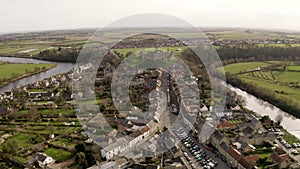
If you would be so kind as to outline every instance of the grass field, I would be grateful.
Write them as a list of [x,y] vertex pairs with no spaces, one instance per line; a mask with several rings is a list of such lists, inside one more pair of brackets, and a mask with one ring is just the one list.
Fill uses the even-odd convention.
[[[125,48],[123,49],[116,49],[115,51],[123,55],[124,56],[127,54],[125,53],[131,52],[136,53],[134,52],[148,51],[155,50],[155,48]],[[181,53],[183,49],[187,48],[186,46],[183,46],[179,47],[159,47],[158,50],[161,50],[173,52],[176,56],[176,54],[180,54]]]
[[0,64],[0,86],[1,84],[1,83],[8,82],[15,79],[31,74],[44,70],[49,69],[55,66],[55,64],[18,64],[12,63],[14,64],[7,63],[9,64]]
[[[286,71],[279,70],[275,70],[263,72],[259,72],[237,75],[237,77],[245,81],[256,85],[262,88],[265,88],[271,91],[273,91],[276,96],[282,99],[290,99],[296,103],[300,103],[300,85],[299,87],[300,79],[300,71],[298,72],[296,71],[300,70],[300,66],[294,66],[289,66]],[[228,65],[224,67],[225,71],[233,74],[253,69],[263,66],[267,66],[272,63],[260,62],[247,62],[245,63],[239,63]],[[275,78],[274,80],[273,75]]]
[[57,162],[61,162],[71,158],[73,155],[73,153],[68,151],[66,151],[62,149],[52,148],[47,148],[49,149],[45,150],[45,153],[50,156],[54,158],[56,161]]
[[228,72],[232,74],[238,73],[242,71],[246,71],[252,69],[263,66],[266,66],[270,64],[263,62],[243,62],[245,63],[241,63],[226,65],[224,68],[225,72]]

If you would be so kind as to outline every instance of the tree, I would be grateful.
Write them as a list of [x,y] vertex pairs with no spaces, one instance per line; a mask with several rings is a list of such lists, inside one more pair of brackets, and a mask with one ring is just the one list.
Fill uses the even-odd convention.
[[76,146],[75,144],[75,149],[77,153],[82,152],[86,152],[87,150],[87,149],[84,143],[83,142],[79,142]]
[[75,158],[75,162],[76,164],[81,166],[83,168],[87,168],[88,166],[88,164],[86,158],[85,153],[81,152],[77,153],[76,152]]
[[88,166],[93,166],[91,165],[95,164],[95,159],[92,152],[90,151],[88,151],[84,154],[86,155],[86,159]]
[[18,74],[14,72],[11,73],[11,78],[14,78],[18,76]]
[[3,152],[6,153],[14,155],[16,155],[18,150],[19,150],[19,145],[17,141],[13,140],[12,141],[11,140],[7,141],[5,144],[4,142],[3,148]]
[[128,57],[134,53],[132,51],[128,51],[125,56]]
[[275,119],[277,125],[280,125],[283,119],[283,118],[282,114],[278,114]]
[[1,162],[0,164],[0,168],[3,169],[8,169],[8,168],[5,162]]
[[270,117],[266,115],[262,117],[261,120],[262,123],[266,123],[265,122],[270,120]]
[[36,67],[38,66],[34,67],[35,72],[40,71],[40,67]]

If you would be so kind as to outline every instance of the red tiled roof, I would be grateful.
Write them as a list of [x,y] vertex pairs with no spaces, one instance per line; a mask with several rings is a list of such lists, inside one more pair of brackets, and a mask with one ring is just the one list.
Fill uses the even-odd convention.
[[228,148],[230,149],[227,151],[230,156],[234,158],[234,159],[238,161],[242,158],[242,154],[237,150],[232,148]]
[[222,120],[221,123],[218,124],[217,128],[228,128],[232,129],[235,128],[235,125],[230,123],[230,122],[226,120]]
[[251,165],[245,158],[241,158],[239,161],[240,164],[247,169],[251,169],[252,166]]
[[279,163],[281,163],[290,157],[288,156],[290,155],[286,154],[278,155],[276,152],[273,152],[270,157],[274,162]]
[[129,137],[134,138],[135,138],[141,135],[141,132],[138,130],[128,135]]
[[145,126],[139,129],[139,130],[142,134],[145,133],[151,129],[147,126]]
[[246,161],[251,164],[256,164],[257,162],[258,160],[259,162],[259,156],[255,154],[255,155],[250,156],[246,157],[245,158]]

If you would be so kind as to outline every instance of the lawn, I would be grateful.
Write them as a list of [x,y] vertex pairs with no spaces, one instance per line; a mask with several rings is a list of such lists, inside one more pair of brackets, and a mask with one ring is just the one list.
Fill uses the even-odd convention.
[[19,78],[23,76],[37,72],[45,69],[49,69],[55,66],[55,64],[20,64],[10,63],[8,64],[1,64],[0,67],[0,85],[2,81],[3,82],[7,82],[13,79]]
[[73,155],[73,153],[62,149],[52,148],[47,148],[49,149],[45,150],[45,153],[49,156],[50,156],[56,160],[56,162],[61,162],[71,158]]
[[297,143],[300,142],[300,140],[296,137],[290,133],[285,130],[286,129],[281,129],[282,133],[283,131],[284,133],[283,139],[287,141],[288,143],[292,145],[293,143]]
[[[22,148],[28,147],[33,145],[32,141],[31,143],[31,138],[35,137],[33,136],[35,135],[28,134],[18,133],[20,134],[16,134],[9,138],[8,138],[7,142],[8,140],[11,141],[15,141],[17,142],[19,146],[24,147]],[[3,147],[3,143],[0,147],[1,147],[2,150]]]
[[65,146],[65,147],[70,149],[74,149],[76,144],[80,141],[78,140],[76,140],[69,138],[70,139],[66,138],[61,138],[61,139],[51,142],[52,144],[60,146]]

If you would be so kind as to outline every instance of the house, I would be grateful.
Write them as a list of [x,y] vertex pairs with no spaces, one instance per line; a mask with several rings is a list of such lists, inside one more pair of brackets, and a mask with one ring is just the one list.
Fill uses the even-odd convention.
[[218,151],[223,155],[225,156],[226,155],[229,148],[228,144],[224,142],[223,142],[221,143],[220,143],[218,147],[219,147]]
[[250,126],[248,126],[242,130],[242,133],[245,135],[251,135],[255,133],[255,129],[254,129]]
[[238,168],[252,169],[255,165],[256,167],[256,165],[259,160],[259,156],[255,154],[256,155],[253,155],[246,157],[241,158],[239,162],[239,166]]
[[273,153],[272,153],[270,157],[273,162],[273,163],[278,164],[278,167],[281,168],[287,168],[288,164],[287,160],[289,159],[289,155],[281,148],[276,148]]
[[49,137],[49,139],[52,139],[56,136],[54,134],[50,134]]
[[145,138],[149,136],[150,132],[150,128],[148,126],[144,126],[139,128],[138,129],[129,135],[128,134],[128,138],[119,138],[113,143],[106,147],[101,150],[101,155],[103,158],[110,159],[119,154],[125,151],[130,148],[132,148],[141,141]]
[[187,108],[188,112],[192,113],[196,113],[195,114],[200,112],[200,106],[198,105],[191,105],[187,106]]
[[30,98],[35,99],[39,99],[48,100],[54,97],[54,93],[50,92],[28,92],[29,99]]
[[219,131],[217,131],[219,130],[215,131],[211,137],[211,143],[216,149],[220,150],[221,148],[220,149],[220,144],[223,142],[228,144],[229,142],[229,141],[225,135]]
[[244,153],[249,153],[255,150],[256,149],[253,145],[243,142],[239,142],[241,143],[241,147],[240,151],[242,151]]
[[232,165],[234,167],[238,167],[240,159],[242,158],[242,154],[236,149],[231,147],[227,150],[227,157],[226,155],[228,163]]
[[101,156],[102,158],[106,158],[107,160],[111,159],[119,154],[123,152],[128,148],[128,144],[129,142],[126,138],[122,137],[123,138],[117,138],[115,142],[102,149],[101,150]]
[[14,94],[12,93],[14,92],[8,91],[10,92],[5,92],[5,98],[8,99],[13,99]]
[[223,118],[220,120],[220,122],[217,126],[218,129],[221,130],[231,130],[235,129],[235,125],[229,122],[227,119]]
[[275,141],[275,137],[274,133],[266,132],[264,133],[259,133],[251,135],[247,135],[239,137],[239,141],[242,141],[249,144],[254,145],[261,145],[265,142],[273,142]]
[[158,130],[158,124],[151,120],[152,121],[149,121],[146,125],[148,128],[149,126],[149,134],[153,134],[157,132]]
[[37,152],[37,153],[32,156],[33,157],[29,159],[26,163],[26,167],[29,168],[43,168],[50,165],[54,163],[54,159],[46,154],[44,153]]
[[6,106],[1,106],[0,109],[0,113],[3,114],[8,113],[10,110],[10,108]]
[[142,141],[141,132],[138,130],[128,135],[129,138],[130,136],[130,140],[131,139],[129,143],[129,147],[131,147],[135,146],[141,139]]

